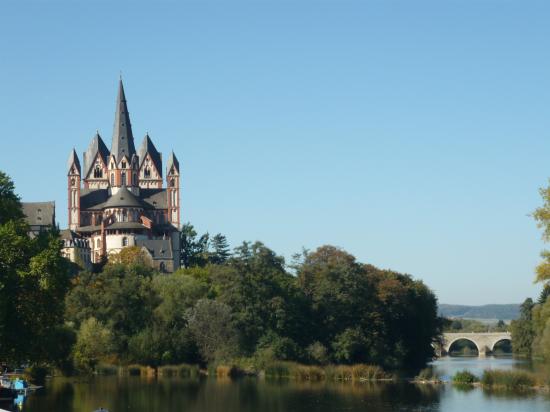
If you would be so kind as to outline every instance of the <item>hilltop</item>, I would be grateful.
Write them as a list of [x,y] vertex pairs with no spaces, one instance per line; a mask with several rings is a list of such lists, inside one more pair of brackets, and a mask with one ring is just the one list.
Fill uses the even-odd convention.
[[490,304],[478,306],[459,305],[451,304],[440,304],[438,312],[440,316],[452,318],[483,319],[496,319],[509,320],[518,319],[520,304]]

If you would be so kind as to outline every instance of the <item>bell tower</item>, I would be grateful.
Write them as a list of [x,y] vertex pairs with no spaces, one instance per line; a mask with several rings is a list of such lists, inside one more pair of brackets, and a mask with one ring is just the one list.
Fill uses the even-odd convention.
[[76,230],[80,225],[80,196],[81,174],[81,168],[79,160],[75,150],[73,149],[69,157],[67,166],[68,188],[68,222],[70,230]]
[[179,229],[180,225],[180,220],[179,177],[180,179],[179,163],[173,151],[172,152],[168,160],[166,177],[167,185],[167,189],[168,221],[174,226]]

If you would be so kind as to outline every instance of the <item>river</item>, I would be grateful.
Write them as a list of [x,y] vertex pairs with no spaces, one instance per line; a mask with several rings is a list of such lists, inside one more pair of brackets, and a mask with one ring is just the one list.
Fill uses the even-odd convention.
[[[293,381],[273,381],[248,378],[233,381],[229,380],[168,378],[154,379],[138,378],[97,377],[89,379],[78,379],[55,378],[46,382],[46,387],[28,397],[20,408],[26,412],[91,412],[102,406],[112,412],[130,411],[137,412],[212,412],[216,411],[233,412],[308,412],[367,411],[371,412],[402,411],[429,411],[462,412],[487,411],[509,412],[527,411],[550,411],[550,394],[545,392],[516,393],[487,391],[479,388],[467,390],[456,388],[449,384],[441,385],[417,385],[404,382],[376,384],[326,383],[301,383]],[[444,376],[450,377],[458,370],[467,369],[479,375],[484,369],[493,368],[509,369],[530,367],[527,363],[509,358],[456,358],[446,357],[433,362],[433,366]]]

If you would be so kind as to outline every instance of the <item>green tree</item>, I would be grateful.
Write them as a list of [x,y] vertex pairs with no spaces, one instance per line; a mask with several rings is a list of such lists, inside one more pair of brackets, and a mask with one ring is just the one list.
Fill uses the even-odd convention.
[[0,359],[17,363],[22,361],[41,362],[49,362],[56,361],[43,343],[49,341],[63,323],[64,297],[70,285],[70,266],[68,261],[61,256],[61,244],[56,230],[47,231],[32,239],[28,235],[28,227],[24,220],[21,205],[15,192],[13,183],[6,174],[0,171]]
[[128,345],[130,339],[151,324],[153,313],[159,302],[159,297],[152,285],[153,270],[149,267],[138,264],[127,265],[119,264],[113,265],[109,264],[99,273],[81,272],[74,280],[74,285],[66,300],[66,318],[78,328],[82,322],[91,317],[94,317],[113,333],[113,352],[122,361],[126,361],[128,356]]
[[231,255],[228,242],[225,236],[219,233],[211,239],[211,250],[209,258],[210,263],[220,265],[225,263]]
[[89,372],[93,370],[101,360],[105,360],[112,352],[113,348],[113,336],[111,331],[95,318],[91,317],[82,322],[78,332],[73,354],[75,365],[78,369]]
[[520,317],[517,319],[512,321],[510,325],[512,341],[512,348],[514,353],[529,356],[531,356],[532,352],[534,337],[534,329],[532,313],[534,304],[531,298],[527,298],[522,304],[520,310]]
[[205,266],[208,262],[208,255],[209,237],[208,233],[198,237],[197,233],[192,224],[187,223],[182,225],[180,233],[181,259],[181,266],[184,268],[188,268],[196,266]]
[[237,334],[233,322],[231,310],[229,306],[217,301],[205,299],[200,299],[193,308],[189,310],[187,317],[189,328],[195,339],[199,348],[201,354],[206,361],[210,362],[216,360],[226,360],[232,358],[237,352]]

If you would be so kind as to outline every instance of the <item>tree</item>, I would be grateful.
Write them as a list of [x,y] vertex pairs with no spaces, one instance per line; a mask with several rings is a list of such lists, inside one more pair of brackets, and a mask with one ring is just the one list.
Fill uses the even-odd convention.
[[25,217],[22,210],[19,196],[15,192],[15,187],[13,182],[8,175],[1,171],[0,172],[0,226],[10,221],[16,221]]
[[514,353],[529,356],[531,356],[533,345],[534,337],[533,318],[532,313],[534,304],[531,298],[527,298],[522,304],[520,308],[520,316],[518,319],[511,321],[511,326],[512,348]]
[[70,285],[70,264],[61,254],[61,246],[56,229],[47,231],[32,239],[28,235],[29,228],[24,220],[21,205],[15,192],[13,183],[6,174],[0,171],[0,359],[17,363],[22,361],[41,362],[55,361],[54,354],[48,351],[44,342],[49,341],[63,323],[64,297]]
[[90,372],[94,370],[95,366],[103,359],[107,357],[112,352],[113,346],[113,336],[111,331],[95,318],[91,317],[82,322],[78,332],[77,339],[74,349],[74,358],[75,366],[79,369]]
[[192,224],[188,223],[182,225],[180,233],[181,253],[181,266],[184,268],[188,268],[196,266],[205,266],[208,262],[208,247],[209,237],[208,233],[197,238],[197,233]]
[[233,324],[231,309],[228,305],[212,300],[202,299],[197,302],[193,308],[189,310],[187,317],[189,328],[195,339],[199,348],[201,354],[206,361],[210,362],[216,360],[225,360],[229,359],[237,353],[237,334]]
[[209,256],[210,263],[220,265],[225,263],[231,255],[228,242],[225,236],[219,233],[213,237],[211,241],[211,247],[213,250]]
[[94,317],[113,333],[113,352],[122,362],[128,359],[128,346],[130,339],[151,324],[154,311],[159,303],[159,297],[152,285],[153,270],[149,267],[136,264],[129,265],[117,264],[107,264],[101,273],[81,272],[73,281],[74,285],[66,299],[66,318],[78,328],[86,319]]
[[113,265],[123,264],[124,265],[139,265],[148,267],[153,268],[153,262],[151,258],[142,247],[136,246],[129,246],[131,247],[126,247],[116,253],[112,253],[108,258],[108,264]]

